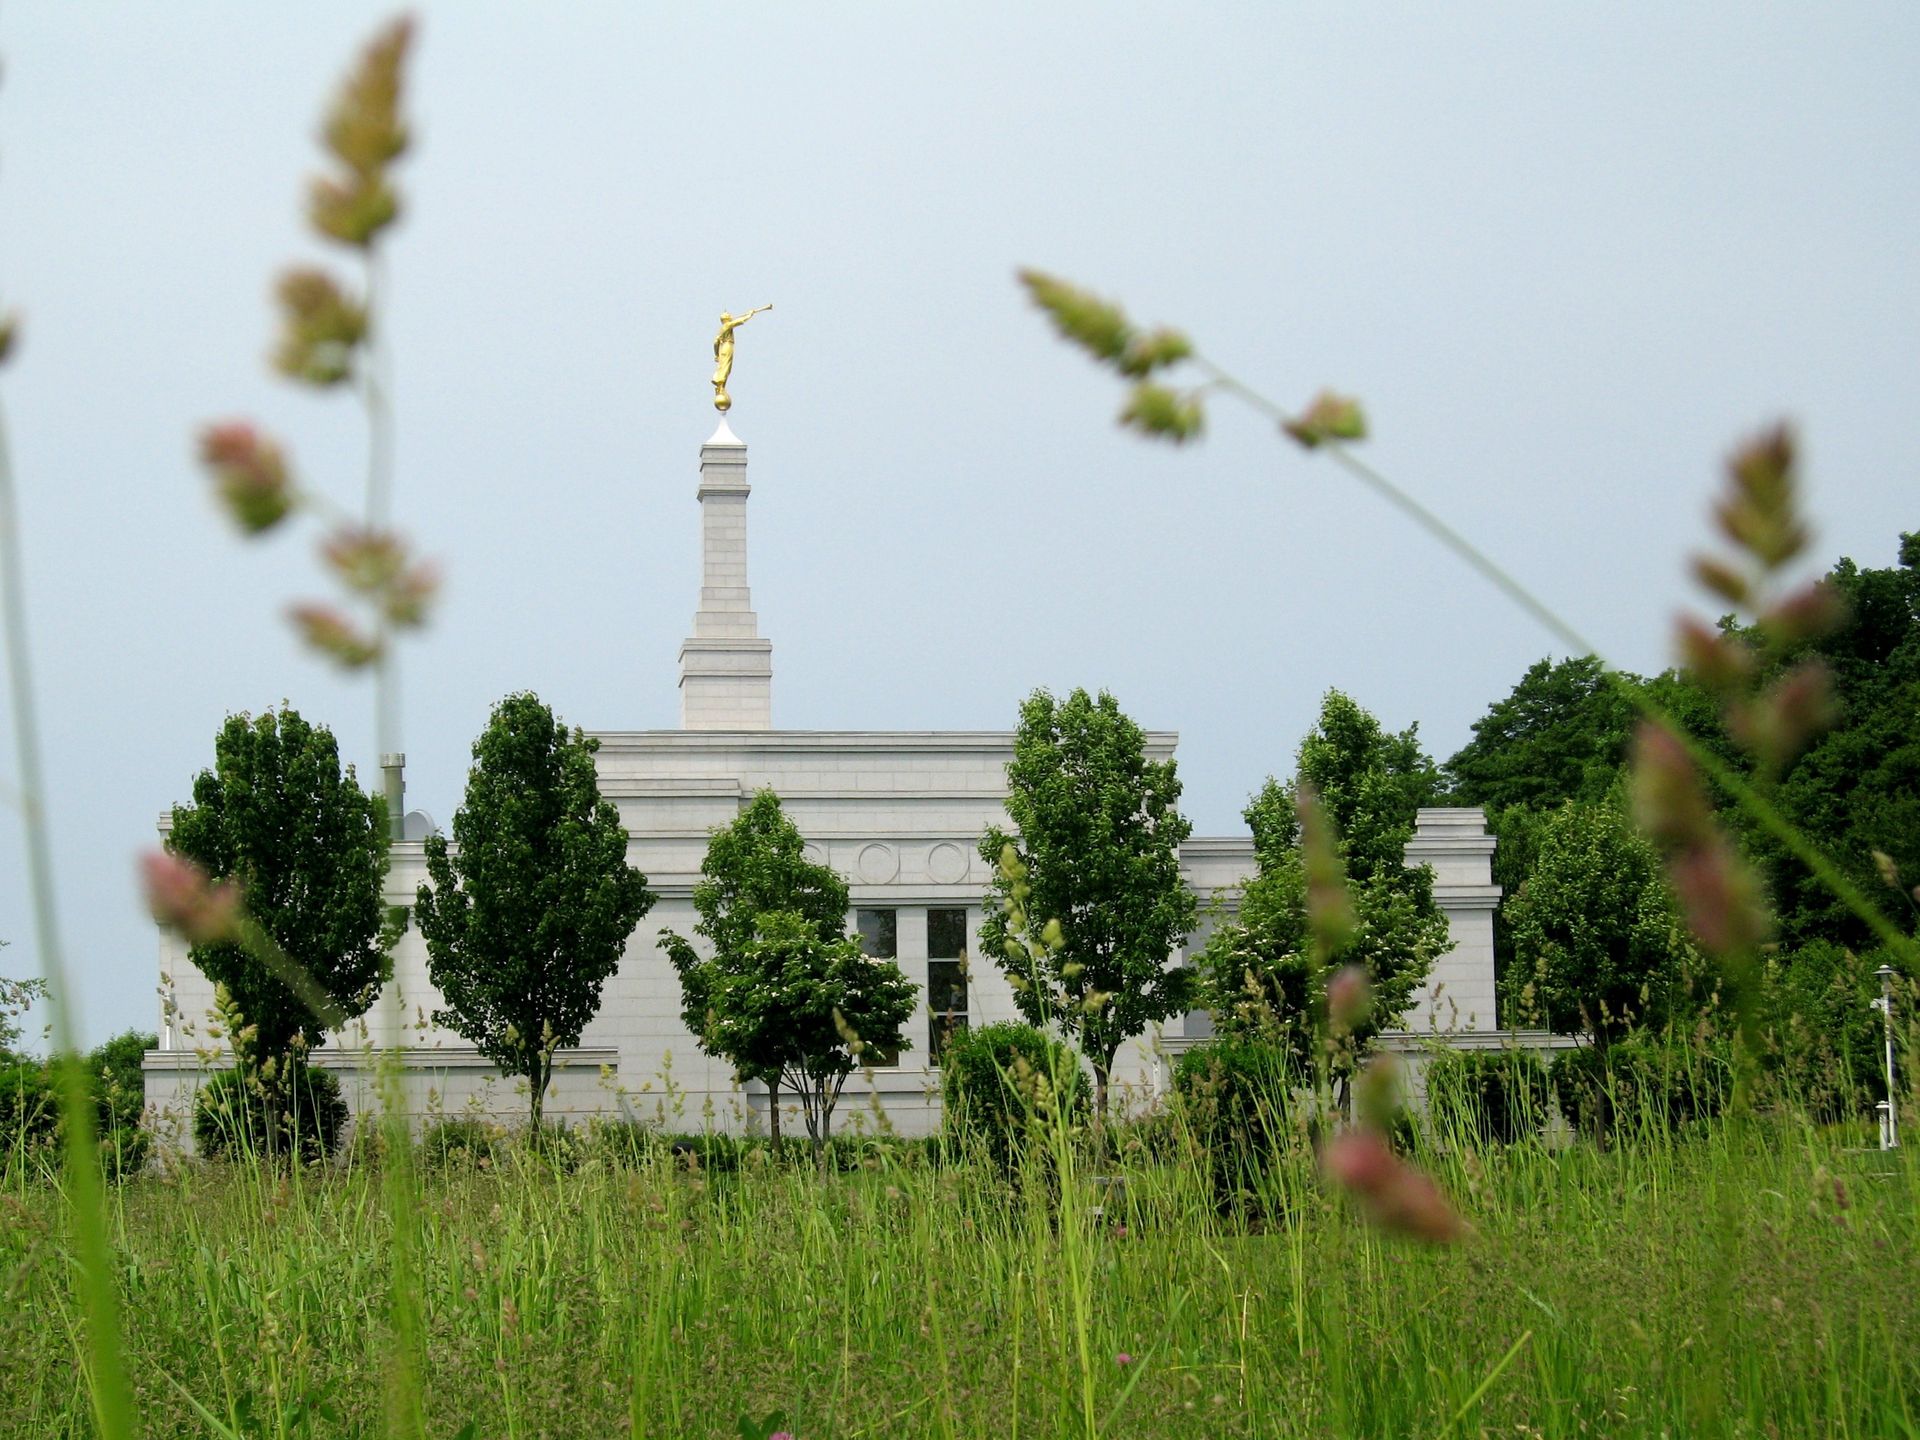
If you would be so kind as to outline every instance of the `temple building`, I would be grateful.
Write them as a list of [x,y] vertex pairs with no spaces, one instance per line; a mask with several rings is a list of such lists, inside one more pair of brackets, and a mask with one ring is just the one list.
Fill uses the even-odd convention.
[[[837,1129],[885,1122],[907,1134],[938,1124],[939,1040],[951,1027],[1018,1018],[1007,983],[993,963],[974,963],[989,871],[976,849],[989,824],[1003,823],[1011,731],[816,731],[773,728],[771,642],[760,634],[748,584],[748,448],[728,427],[724,408],[718,429],[700,449],[698,487],[702,564],[699,604],[679,655],[680,729],[597,731],[599,788],[617,806],[629,836],[629,857],[660,898],[635,932],[579,1047],[559,1052],[545,1114],[555,1119],[607,1114],[678,1129],[766,1129],[767,1092],[758,1082],[736,1083],[731,1067],[704,1054],[682,1023],[679,979],[653,938],[662,926],[691,936],[696,918],[690,901],[711,832],[731,822],[758,789],[772,788],[806,839],[809,857],[831,866],[850,884],[851,922],[872,954],[889,956],[941,1006],[917,1013],[897,1063],[854,1074],[834,1116]],[[481,1112],[514,1122],[527,1113],[523,1082],[504,1077],[461,1038],[430,1023],[437,1003],[417,929],[397,945],[393,982],[365,1018],[317,1052],[317,1062],[336,1071],[355,1110],[373,1105],[373,1065],[381,1053],[401,1056],[408,1105],[418,1114]],[[1453,940],[1405,1022],[1412,1035],[1444,1030],[1466,1044],[1497,1044],[1492,929],[1491,839],[1478,809],[1421,810],[1407,863],[1432,865]],[[159,1048],[146,1055],[147,1097],[164,1111],[185,1116],[193,1090],[218,1059],[219,1043],[206,1033],[213,986],[188,963],[184,941],[164,929],[159,937],[162,1007]],[[1169,1058],[1211,1031],[1207,1015],[1176,1017],[1123,1048],[1112,1072],[1121,1104],[1145,1105],[1166,1086]],[[1181,848],[1182,869],[1205,915],[1216,898],[1230,907],[1254,865],[1250,837],[1192,838]],[[425,874],[422,830],[415,824],[391,847],[390,903],[409,906]],[[1176,733],[1149,732],[1152,758],[1174,755]],[[401,756],[387,757],[390,792],[399,789]],[[1204,928],[1177,957],[1204,944]]]

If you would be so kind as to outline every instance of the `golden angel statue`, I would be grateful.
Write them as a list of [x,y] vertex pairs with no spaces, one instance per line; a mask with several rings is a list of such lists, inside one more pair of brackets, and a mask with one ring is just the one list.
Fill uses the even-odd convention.
[[715,370],[711,382],[715,390],[714,407],[723,414],[731,407],[731,399],[726,388],[733,366],[735,349],[734,332],[761,311],[769,311],[774,307],[770,304],[756,308],[736,317],[725,311],[720,316],[721,327],[714,341]]

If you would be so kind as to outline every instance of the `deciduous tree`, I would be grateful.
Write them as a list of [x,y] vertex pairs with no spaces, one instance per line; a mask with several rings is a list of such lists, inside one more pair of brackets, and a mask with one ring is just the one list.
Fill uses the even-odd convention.
[[[1041,689],[1023,704],[1007,775],[1010,831],[990,826],[979,851],[998,870],[987,898],[981,945],[1008,974],[1020,1013],[1033,1025],[1054,1025],[1083,1052],[1094,1071],[1096,1112],[1106,1115],[1110,1071],[1119,1046],[1152,1024],[1187,1009],[1192,994],[1190,973],[1170,960],[1195,923],[1195,900],[1179,871],[1179,848],[1192,829],[1177,807],[1181,788],[1174,761],[1147,759],[1144,734],[1105,691],[1096,699],[1077,689],[1063,702]],[[1038,923],[1057,922],[1059,944],[1027,946],[1009,928],[1014,885],[1027,885],[1026,912]],[[1016,867],[1000,864],[1010,846]]]
[[46,997],[45,981],[35,978],[16,980],[0,975],[0,1063],[12,1057],[12,1048],[20,1039],[21,1029],[16,1018],[26,1013],[36,1001]]
[[[388,825],[384,800],[360,790],[352,766],[342,768],[333,734],[286,708],[257,716],[231,715],[215,738],[215,765],[194,780],[193,804],[175,807],[167,849],[196,863],[216,880],[237,881],[248,916],[347,1018],[365,1013],[391,972],[391,940],[383,891],[388,861]],[[191,944],[188,959],[226,992],[253,1030],[249,1053],[264,1063],[318,1043],[327,1028],[313,1009],[253,952],[230,939]]]
[[[1508,898],[1518,893],[1532,871],[1544,827],[1559,807],[1571,800],[1594,803],[1607,795],[1620,776],[1635,715],[1631,701],[1594,656],[1535,661],[1505,697],[1493,703],[1473,726],[1473,737],[1444,766],[1458,803],[1483,807],[1496,842],[1491,877]],[[1714,726],[1711,702],[1672,676],[1660,680],[1662,701]],[[1495,967],[1505,980],[1513,949],[1506,907],[1494,915]]]
[[907,1045],[900,1030],[915,1008],[914,987],[893,961],[867,958],[847,929],[847,885],[829,868],[806,860],[803,839],[771,790],[761,790],[733,823],[713,834],[693,898],[699,920],[694,932],[706,940],[711,953],[703,958],[691,940],[665,928],[660,933],[661,945],[682,980],[684,1021],[707,1052],[770,1084],[776,1137],[780,1087],[786,1084],[797,1093],[817,1161],[823,1163],[832,1114],[846,1079],[867,1052],[898,1051]]
[[578,1044],[633,929],[655,901],[643,875],[626,862],[627,836],[614,805],[600,796],[593,757],[598,742],[565,727],[535,695],[521,692],[501,700],[475,744],[464,800],[452,823],[454,846],[438,835],[425,842],[429,883],[417,891],[417,919],[428,950],[429,975],[447,1003],[433,1017],[467,1039],[505,1072],[528,1080],[532,1124],[538,1133],[555,1050]]
[[[1868,893],[1881,897],[1887,913],[1912,934],[1916,915],[1911,888],[1920,883],[1920,533],[1901,536],[1896,566],[1867,569],[1844,557],[1829,571],[1827,582],[1846,609],[1846,619],[1837,629],[1781,656],[1780,669],[1815,655],[1832,671],[1837,724],[1814,740],[1781,777],[1778,798],[1782,810]],[[1864,951],[1877,943],[1867,925],[1759,827],[1749,826],[1746,838],[1765,872],[1782,941],[1797,946],[1824,940]],[[1882,868],[1874,852],[1888,857],[1897,894],[1882,888]]]
[[1532,874],[1508,903],[1514,947],[1514,969],[1507,979],[1518,1018],[1544,1023],[1560,1033],[1584,1033],[1603,1048],[1635,1026],[1663,1021],[1684,994],[1690,949],[1656,851],[1634,827],[1617,801],[1568,802],[1546,824]]
[[1472,728],[1474,737],[1448,760],[1446,770],[1460,803],[1483,806],[1491,815],[1515,806],[1536,811],[1554,809],[1568,800],[1598,801],[1611,789],[1622,765],[1635,716],[1634,707],[1593,656],[1554,660],[1546,657],[1534,663],[1504,698],[1492,704]]
[[1303,1071],[1315,1061],[1311,1049],[1322,1034],[1329,970],[1315,958],[1307,911],[1307,879],[1293,794],[1303,784],[1315,789],[1334,829],[1353,904],[1354,931],[1332,960],[1364,967],[1373,997],[1369,1015],[1348,1027],[1356,1050],[1403,1015],[1436,958],[1451,946],[1446,918],[1435,901],[1431,867],[1406,867],[1404,848],[1414,832],[1417,810],[1437,796],[1437,771],[1418,745],[1415,729],[1392,735],[1362,707],[1339,691],[1328,692],[1315,727],[1302,741],[1291,786],[1269,779],[1243,813],[1253,833],[1256,873],[1247,881],[1238,915],[1215,932],[1197,961],[1203,999],[1222,1031],[1283,1045]]

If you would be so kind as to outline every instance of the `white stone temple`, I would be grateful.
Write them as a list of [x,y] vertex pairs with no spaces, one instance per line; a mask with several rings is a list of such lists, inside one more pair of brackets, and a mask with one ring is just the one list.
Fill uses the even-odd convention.
[[[835,1114],[835,1129],[886,1123],[907,1134],[928,1131],[939,1119],[937,1039],[949,1026],[1018,1018],[1007,983],[992,963],[961,965],[976,953],[982,901],[990,876],[976,849],[987,825],[1001,823],[1012,732],[783,730],[772,727],[772,643],[760,635],[748,585],[748,450],[723,421],[700,451],[698,491],[703,570],[698,609],[679,656],[680,729],[597,732],[600,790],[617,805],[630,837],[628,855],[660,899],[638,927],[579,1048],[560,1052],[545,1114],[554,1119],[606,1114],[679,1129],[766,1129],[767,1093],[703,1053],[680,1021],[679,979],[654,941],[663,926],[691,936],[696,919],[690,899],[711,832],[730,822],[759,788],[772,787],[818,859],[845,877],[862,939],[942,997],[942,1014],[921,1007],[897,1064],[854,1074]],[[372,1105],[375,1057],[399,1054],[408,1104],[418,1114],[481,1112],[514,1123],[527,1114],[523,1082],[503,1077],[467,1043],[429,1020],[438,1004],[417,930],[397,946],[393,982],[364,1020],[317,1052],[318,1063],[338,1071],[355,1110]],[[1432,865],[1454,941],[1407,1020],[1409,1037],[1441,1030],[1468,1044],[1497,1044],[1492,927],[1499,892],[1489,879],[1493,843],[1478,809],[1421,810],[1407,863]],[[164,929],[158,939],[162,1002],[160,1046],[145,1057],[148,1101],[184,1117],[195,1086],[220,1060],[220,1044],[206,1033],[213,986],[188,963],[184,942]],[[1113,1076],[1123,1101],[1144,1106],[1166,1085],[1168,1058],[1210,1032],[1208,1016],[1194,1013],[1138,1038],[1118,1055]],[[1250,837],[1193,838],[1182,848],[1182,868],[1205,913],[1217,897],[1230,906],[1254,864]],[[409,907],[425,872],[420,833],[393,843],[388,900]],[[1151,731],[1148,750],[1157,759],[1175,754],[1177,734]],[[1178,957],[1205,944],[1204,927]],[[799,1134],[797,1114],[782,1127]]]

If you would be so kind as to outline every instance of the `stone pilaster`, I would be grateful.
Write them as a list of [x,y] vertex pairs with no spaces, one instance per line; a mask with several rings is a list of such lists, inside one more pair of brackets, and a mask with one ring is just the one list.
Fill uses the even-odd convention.
[[765,730],[770,728],[771,643],[759,636],[747,579],[747,449],[723,420],[701,450],[699,489],[702,537],[702,588],[691,635],[683,642],[679,655],[682,728],[688,730]]
[[1405,847],[1405,863],[1410,867],[1429,864],[1435,873],[1434,894],[1448,921],[1453,948],[1439,958],[1403,1024],[1409,1032],[1483,1033],[1499,1029],[1495,976],[1492,919],[1502,891],[1492,880],[1491,863],[1496,841],[1485,829],[1485,815],[1479,808],[1422,808],[1417,812],[1416,831]]

